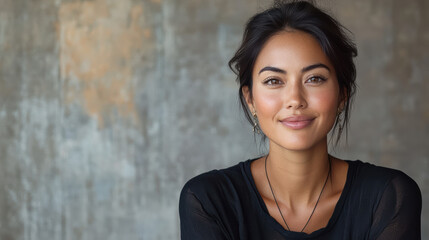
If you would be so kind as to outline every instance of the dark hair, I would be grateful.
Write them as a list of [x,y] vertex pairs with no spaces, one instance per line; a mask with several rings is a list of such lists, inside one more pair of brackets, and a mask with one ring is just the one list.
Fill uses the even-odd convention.
[[311,35],[316,39],[331,62],[336,72],[338,82],[340,91],[340,98],[345,101],[343,110],[344,118],[340,119],[342,114],[338,114],[334,125],[332,134],[337,133],[336,143],[338,143],[343,129],[341,125],[346,129],[346,136],[349,121],[352,99],[356,89],[355,78],[356,80],[356,71],[353,58],[357,56],[357,50],[355,45],[345,32],[350,32],[333,18],[310,2],[304,1],[276,1],[274,6],[250,18],[246,25],[241,45],[229,62],[229,66],[237,76],[237,81],[240,85],[239,90],[240,103],[243,110],[248,121],[253,124],[252,117],[241,88],[245,86],[249,88],[250,97],[252,97],[252,73],[256,59],[265,43],[270,37],[279,32],[288,29],[293,29],[302,31]]

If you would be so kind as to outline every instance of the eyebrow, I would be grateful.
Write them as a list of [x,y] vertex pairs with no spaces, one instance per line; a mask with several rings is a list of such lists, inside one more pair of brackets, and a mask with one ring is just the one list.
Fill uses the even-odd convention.
[[320,63],[316,63],[318,64],[315,64],[305,67],[301,70],[301,72],[305,72],[318,68],[324,68],[328,70],[330,73],[330,69],[327,65]]
[[263,68],[259,71],[258,75],[259,75],[263,72],[266,71],[270,71],[279,73],[286,74],[286,71],[279,68],[268,66],[267,66]]
[[[302,73],[318,68],[324,68],[328,70],[330,73],[330,68],[326,65],[321,63],[317,63],[317,64],[310,65],[306,67],[302,68],[301,72],[304,72]],[[282,69],[270,66],[266,66],[259,71],[258,75],[265,71],[270,71],[279,73],[286,74],[286,71]]]

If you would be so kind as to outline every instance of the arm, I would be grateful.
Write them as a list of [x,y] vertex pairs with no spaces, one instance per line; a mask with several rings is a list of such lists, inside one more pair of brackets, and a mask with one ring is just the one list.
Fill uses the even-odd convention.
[[179,209],[180,218],[181,238],[183,240],[215,240],[228,239],[222,229],[216,221],[216,219],[208,214],[204,209],[201,203],[193,192],[185,186],[186,187],[182,190],[180,198]]
[[403,173],[402,172],[394,177],[386,188],[376,209],[373,218],[373,222],[370,235],[370,239],[384,240],[385,239],[393,240],[400,239],[421,239],[421,220],[422,198],[420,190],[417,184],[413,180]]

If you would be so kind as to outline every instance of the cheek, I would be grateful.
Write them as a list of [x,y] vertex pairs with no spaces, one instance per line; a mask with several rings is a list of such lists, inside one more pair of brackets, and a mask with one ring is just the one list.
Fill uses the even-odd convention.
[[322,114],[326,114],[331,115],[334,119],[337,113],[338,103],[338,96],[337,92],[332,90],[327,90],[329,91],[320,91],[316,93],[312,94],[309,94],[309,99],[310,103],[309,105],[314,107],[316,109]]
[[265,118],[271,115],[272,116],[276,114],[280,109],[282,105],[281,101],[281,97],[279,97],[277,93],[273,92],[265,92],[262,90],[257,90],[253,92],[253,97],[256,110],[258,113],[258,117],[261,118]]

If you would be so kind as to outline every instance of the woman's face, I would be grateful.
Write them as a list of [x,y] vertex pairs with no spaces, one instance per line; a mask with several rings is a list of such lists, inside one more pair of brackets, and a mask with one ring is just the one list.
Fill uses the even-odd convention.
[[242,88],[251,112],[256,112],[261,129],[270,140],[270,146],[274,144],[289,150],[308,150],[317,145],[326,143],[327,136],[335,121],[338,109],[340,105],[339,87],[335,71],[329,59],[324,53],[315,38],[305,32],[295,30],[281,32],[271,37],[265,44],[256,60],[252,74],[253,80],[252,99],[250,97],[248,88]]

